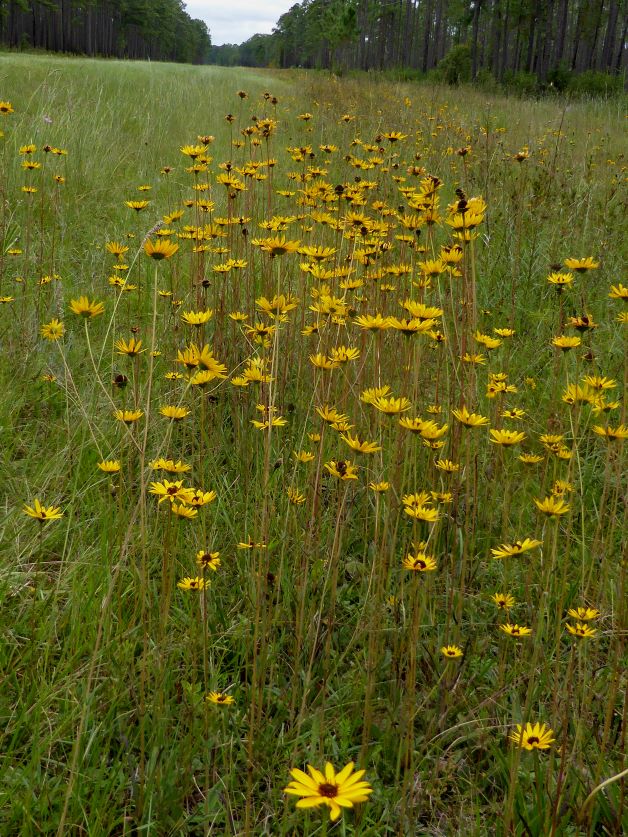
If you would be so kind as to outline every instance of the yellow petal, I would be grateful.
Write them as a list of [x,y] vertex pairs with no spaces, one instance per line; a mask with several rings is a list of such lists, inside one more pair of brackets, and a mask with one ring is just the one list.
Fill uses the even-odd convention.
[[324,798],[317,796],[310,797],[301,799],[296,802],[296,808],[306,808],[315,807],[321,804],[325,801]]
[[296,780],[296,782],[314,790],[317,790],[318,786],[314,780],[304,772],[299,769],[295,768],[290,771],[291,776]]
[[301,796],[311,796],[315,791],[310,788],[295,782],[285,788],[284,787],[284,792],[290,794]]
[[330,806],[330,820],[337,820],[341,813],[341,809],[335,800],[325,799],[326,803]]
[[348,799],[345,795],[341,796],[334,797],[334,802],[338,804],[338,805],[342,807],[349,808],[353,807],[353,800]]
[[[359,782],[359,781],[364,774],[366,770],[358,770],[343,783],[342,791],[350,789]],[[360,784],[365,784],[364,782]]]
[[[337,784],[340,786],[347,780],[351,773],[354,766],[354,762],[350,762],[337,774],[336,779]],[[361,776],[365,771],[358,771]],[[359,775],[356,772],[355,776]],[[351,776],[352,780],[355,778]]]
[[322,773],[311,765],[308,764],[308,770],[312,778],[317,785],[325,784],[325,778]]

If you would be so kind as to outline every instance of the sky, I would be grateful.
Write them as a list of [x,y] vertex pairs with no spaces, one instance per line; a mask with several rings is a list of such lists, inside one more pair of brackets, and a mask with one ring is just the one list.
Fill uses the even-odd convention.
[[204,20],[208,25],[213,46],[228,43],[241,43],[257,33],[270,34],[280,16],[290,9],[297,0],[236,0],[184,0],[187,13],[193,18]]

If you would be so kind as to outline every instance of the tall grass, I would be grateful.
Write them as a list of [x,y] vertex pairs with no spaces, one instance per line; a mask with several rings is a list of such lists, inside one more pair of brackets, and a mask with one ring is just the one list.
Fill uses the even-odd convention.
[[[2,523],[2,832],[8,834],[441,834],[620,834],[625,820],[625,395],[626,373],[625,269],[622,118],[617,102],[524,102],[462,90],[226,69],[6,55],[0,57],[0,98],[15,110],[2,116],[1,399]],[[328,809],[299,810],[284,793],[292,769],[327,763],[362,767],[374,794],[331,823]],[[520,748],[515,729],[544,723],[553,740],[547,750]],[[567,272],[566,258],[599,261],[560,292],[547,276]],[[158,262],[144,252],[166,228],[177,252]],[[23,514],[36,498],[64,515],[45,523]],[[488,421],[466,428],[454,412],[464,407]],[[154,467],[159,458],[191,466],[182,474]],[[565,514],[543,514],[534,502],[567,504]],[[180,479],[181,505],[158,495]],[[563,352],[552,339],[579,336],[581,344]],[[141,411],[138,421],[116,421],[115,410]],[[184,315],[212,310],[209,320],[187,325]],[[199,170],[191,157],[180,148],[203,145]],[[164,406],[184,408],[181,421],[162,415]],[[360,453],[348,445],[356,437],[374,450]],[[49,329],[54,317],[65,325],[59,340]],[[113,241],[129,248],[118,257],[105,247]],[[204,367],[213,374],[202,386],[194,376]],[[195,509],[189,486],[206,492]],[[124,202],[144,199],[148,207],[136,212]],[[128,353],[130,339],[143,341],[138,355]],[[399,413],[388,397],[408,400]],[[368,328],[376,313],[386,328]],[[532,633],[512,636],[514,624]]]

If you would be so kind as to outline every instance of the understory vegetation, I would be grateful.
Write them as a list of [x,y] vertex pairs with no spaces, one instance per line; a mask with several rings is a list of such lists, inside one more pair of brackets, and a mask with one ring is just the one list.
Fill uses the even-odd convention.
[[461,87],[325,78],[319,75],[16,55],[0,56],[0,335],[1,602],[1,739],[0,830],[5,835],[258,835],[620,835],[626,826],[626,418],[625,121],[620,101],[524,101]]

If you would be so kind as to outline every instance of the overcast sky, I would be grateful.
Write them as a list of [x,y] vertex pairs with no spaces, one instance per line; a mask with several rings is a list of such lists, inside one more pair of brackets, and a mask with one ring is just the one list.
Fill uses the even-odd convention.
[[219,45],[226,43],[241,43],[257,33],[270,34],[279,17],[288,10],[297,0],[282,0],[184,0],[187,12],[193,18],[203,19],[207,24],[211,35],[212,44]]

